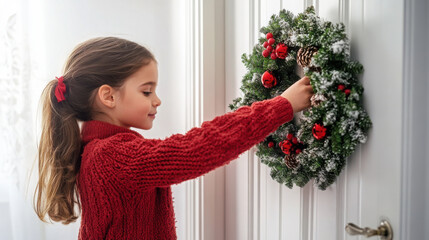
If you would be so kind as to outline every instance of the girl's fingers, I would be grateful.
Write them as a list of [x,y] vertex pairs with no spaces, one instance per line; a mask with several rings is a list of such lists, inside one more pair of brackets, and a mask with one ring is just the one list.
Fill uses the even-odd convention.
[[303,87],[304,91],[308,93],[314,94],[314,91],[311,85],[307,85]]
[[310,79],[306,76],[301,79],[301,80],[303,84],[308,85],[310,84]]

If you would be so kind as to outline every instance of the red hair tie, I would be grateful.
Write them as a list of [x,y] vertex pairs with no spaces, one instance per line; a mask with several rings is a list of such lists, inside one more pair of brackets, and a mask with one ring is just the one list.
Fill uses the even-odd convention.
[[55,89],[55,95],[57,99],[58,102],[64,101],[65,100],[65,96],[64,95],[66,91],[66,86],[63,81],[64,81],[64,79],[62,75],[60,78],[55,77],[58,81],[58,83]]

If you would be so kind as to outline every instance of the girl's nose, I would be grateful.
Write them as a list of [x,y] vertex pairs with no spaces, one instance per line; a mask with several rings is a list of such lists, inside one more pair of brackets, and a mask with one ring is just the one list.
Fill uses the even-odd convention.
[[161,101],[159,97],[157,96],[156,95],[156,100],[154,102],[155,107],[156,106],[160,106],[161,105]]

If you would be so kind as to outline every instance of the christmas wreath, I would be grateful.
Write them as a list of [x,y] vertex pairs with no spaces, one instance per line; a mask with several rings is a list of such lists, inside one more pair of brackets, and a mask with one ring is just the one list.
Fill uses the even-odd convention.
[[309,78],[314,91],[310,108],[294,116],[294,120],[284,124],[258,145],[256,154],[262,162],[271,168],[271,178],[291,188],[295,185],[302,187],[312,178],[318,188],[324,190],[333,183],[346,164],[346,160],[353,152],[358,143],[366,143],[367,132],[372,125],[370,118],[363,108],[362,103],[362,95],[364,90],[358,79],[358,75],[363,72],[363,67],[359,62],[350,60],[349,42],[346,35],[344,23],[334,24],[316,16],[313,6],[295,16],[289,11],[281,10],[279,14],[271,16],[268,26],[262,27],[260,31],[264,36],[259,39],[259,43],[255,45],[251,54],[242,54],[242,61],[248,70],[242,80],[243,97],[236,98],[229,106],[232,111],[243,105],[250,106],[253,102],[272,98],[279,95],[300,78],[297,73],[301,70]]

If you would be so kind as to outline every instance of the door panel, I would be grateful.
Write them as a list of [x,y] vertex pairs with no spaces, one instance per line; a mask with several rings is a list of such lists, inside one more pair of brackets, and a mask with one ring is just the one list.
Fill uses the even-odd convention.
[[[260,34],[258,30],[267,24],[271,14],[277,14],[282,7],[295,13],[302,12],[307,6],[314,5],[319,16],[333,22],[344,22],[351,42],[351,56],[363,64],[365,71],[360,78],[364,88],[364,104],[373,122],[373,128],[369,131],[368,142],[358,147],[348,160],[348,164],[335,183],[325,191],[320,191],[309,182],[304,188],[289,189],[270,178],[270,169],[255,156],[253,149],[226,167],[226,239],[300,239],[304,240],[347,239],[356,239],[345,234],[344,227],[349,221],[363,227],[377,228],[381,218],[388,218],[394,229],[399,229],[400,189],[401,121],[402,85],[403,14],[404,10],[402,0],[385,1],[343,0],[330,0],[320,1],[314,0],[252,1],[237,0],[225,2],[226,18],[226,36],[232,36],[226,40],[232,46],[226,52],[226,89],[235,88],[226,92],[226,103],[241,95],[236,91],[246,70],[241,62],[241,53],[250,53]],[[247,34],[231,34],[235,31],[245,32]]]

